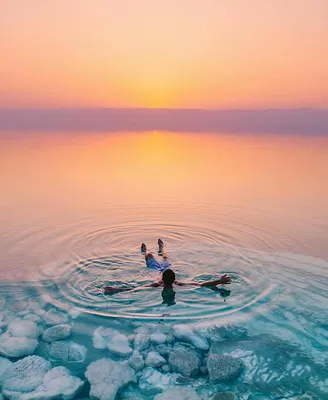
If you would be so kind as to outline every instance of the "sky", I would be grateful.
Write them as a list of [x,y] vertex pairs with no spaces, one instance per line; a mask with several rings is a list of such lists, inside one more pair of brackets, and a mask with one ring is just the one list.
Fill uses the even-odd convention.
[[328,0],[157,0],[0,0],[0,108],[56,107],[189,108],[213,109],[230,108],[294,108],[305,107],[328,108]]

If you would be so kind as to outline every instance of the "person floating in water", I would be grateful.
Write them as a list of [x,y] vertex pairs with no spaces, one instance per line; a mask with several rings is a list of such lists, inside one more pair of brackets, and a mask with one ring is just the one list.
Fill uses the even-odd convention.
[[[171,265],[169,262],[167,254],[165,250],[163,241],[159,238],[158,243],[159,248],[157,253],[164,258],[162,262],[156,260],[152,253],[148,253],[146,246],[143,242],[141,248],[141,252],[145,255],[146,267],[160,271],[162,273],[160,278],[151,284],[144,285],[134,288],[119,288],[110,286],[104,287],[104,294],[113,294],[121,292],[141,290],[144,289],[162,287],[163,289],[162,296],[164,304],[171,305],[175,304],[174,297],[175,297],[175,293],[173,289],[173,285],[182,286],[188,286],[207,287],[215,290],[217,285],[222,285],[231,284],[231,277],[226,274],[222,275],[219,279],[202,282],[182,281],[178,281],[174,272],[170,267]],[[227,293],[221,297],[227,297]],[[226,292],[231,292],[220,289]]]

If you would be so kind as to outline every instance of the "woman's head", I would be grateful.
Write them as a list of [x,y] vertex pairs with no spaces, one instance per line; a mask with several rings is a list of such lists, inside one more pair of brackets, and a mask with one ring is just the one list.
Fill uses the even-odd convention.
[[174,271],[170,269],[166,269],[163,273],[162,275],[162,279],[164,283],[165,286],[170,286],[174,283],[175,279],[175,275]]

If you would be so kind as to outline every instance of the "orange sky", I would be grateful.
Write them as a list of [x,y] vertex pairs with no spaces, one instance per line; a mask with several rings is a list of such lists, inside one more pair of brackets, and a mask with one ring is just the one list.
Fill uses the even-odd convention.
[[168,0],[164,1],[144,0],[28,0],[1,0],[0,25],[0,107],[76,107],[136,107],[215,108],[243,107],[248,108],[279,107],[328,107],[328,0]]

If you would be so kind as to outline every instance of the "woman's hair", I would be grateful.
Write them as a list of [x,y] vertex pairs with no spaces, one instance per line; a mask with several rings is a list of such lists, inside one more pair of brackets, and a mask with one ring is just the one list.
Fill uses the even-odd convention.
[[165,285],[172,285],[174,283],[175,279],[175,275],[174,271],[170,269],[166,269],[163,273],[162,275],[162,279]]

